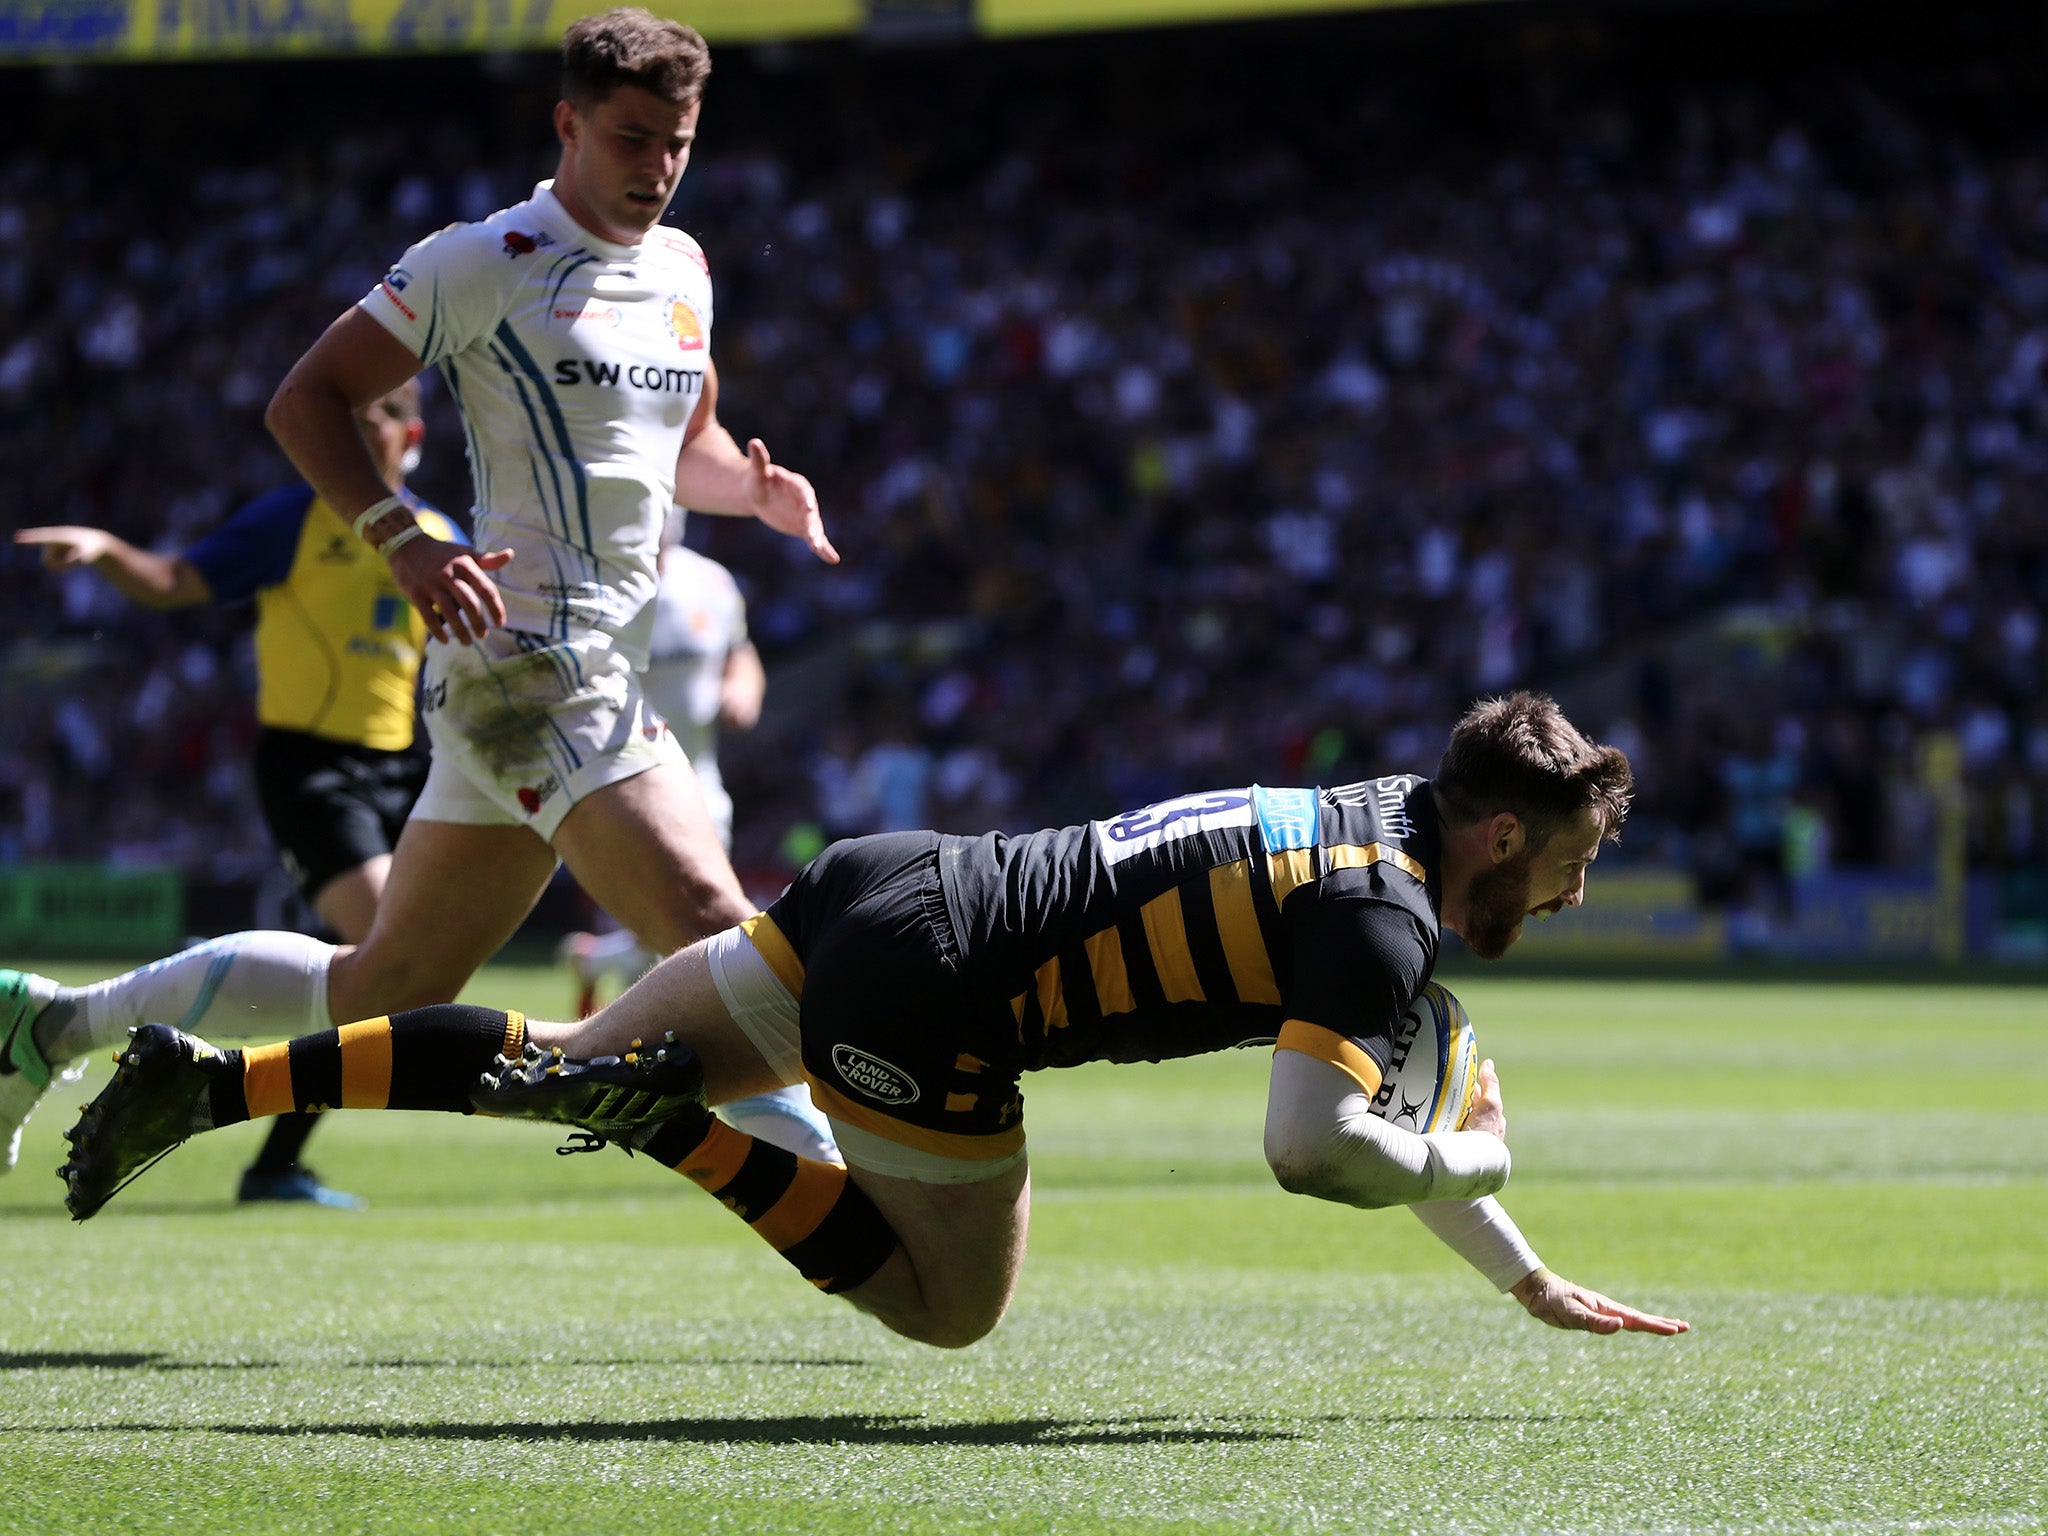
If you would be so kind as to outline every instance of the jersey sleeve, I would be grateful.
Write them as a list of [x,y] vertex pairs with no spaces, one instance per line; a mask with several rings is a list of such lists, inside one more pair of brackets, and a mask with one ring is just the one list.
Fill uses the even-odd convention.
[[491,243],[482,225],[453,224],[411,247],[359,305],[419,358],[423,368],[435,366],[490,333],[503,317],[507,300],[507,272],[502,251]]
[[216,601],[227,603],[246,601],[260,589],[281,584],[290,572],[313,493],[310,486],[283,487],[244,506],[217,529],[186,551],[184,557],[200,572]]
[[1286,1016],[1276,1044],[1329,1062],[1352,1077],[1368,1095],[1379,1091],[1400,1019],[1427,981],[1434,964],[1434,947],[1421,921],[1403,905],[1379,896],[1352,893],[1303,902],[1299,914],[1290,913],[1294,944],[1294,985],[1283,1003]]

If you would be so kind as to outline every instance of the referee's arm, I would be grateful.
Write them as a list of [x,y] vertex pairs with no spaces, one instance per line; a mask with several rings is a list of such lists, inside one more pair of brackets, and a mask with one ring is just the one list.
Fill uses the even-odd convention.
[[90,567],[131,600],[150,609],[169,610],[206,603],[214,596],[204,576],[184,556],[165,556],[137,547],[107,530],[76,525],[58,525],[18,529],[12,538],[17,545],[40,547],[43,567],[54,572]]

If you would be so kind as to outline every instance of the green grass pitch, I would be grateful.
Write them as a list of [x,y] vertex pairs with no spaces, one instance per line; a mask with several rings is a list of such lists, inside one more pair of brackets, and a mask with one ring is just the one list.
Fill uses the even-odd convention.
[[[227,1198],[256,1129],[202,1137],[80,1228],[58,1206],[59,1133],[106,1067],[44,1106],[0,1195],[0,1531],[871,1532],[2042,1532],[2048,1520],[2048,992],[2018,989],[1473,979],[1456,982],[1502,1072],[1517,1166],[1505,1200],[1554,1269],[1695,1326],[1689,1337],[1599,1339],[1544,1330],[1464,1268],[1404,1212],[1354,1213],[1281,1194],[1259,1159],[1263,1053],[1036,1076],[1026,1083],[1038,1200],[1030,1259],[1013,1313],[995,1336],[965,1353],[924,1351],[810,1290],[732,1218],[671,1173],[618,1155],[558,1158],[539,1129],[422,1115],[343,1115],[321,1130],[310,1155],[326,1177],[373,1200],[368,1213],[233,1209]],[[566,992],[546,971],[488,971],[469,997],[559,1014]]]

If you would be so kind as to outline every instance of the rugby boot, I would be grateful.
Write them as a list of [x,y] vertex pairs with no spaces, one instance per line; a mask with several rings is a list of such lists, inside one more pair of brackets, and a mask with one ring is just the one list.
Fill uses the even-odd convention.
[[241,1175],[237,1196],[238,1204],[279,1203],[305,1203],[336,1210],[363,1210],[369,1204],[363,1197],[329,1186],[310,1169],[299,1163],[280,1169],[249,1168]]
[[30,973],[0,968],[0,1175],[11,1170],[18,1159],[23,1126],[54,1080],[75,1080],[83,1071],[83,1063],[54,1069],[35,1040],[34,1023],[60,990],[57,983]]
[[66,1135],[72,1146],[70,1158],[59,1171],[66,1184],[65,1204],[76,1221],[88,1220],[132,1180],[199,1130],[211,1128],[209,1093],[222,1054],[206,1041],[163,1024],[153,1022],[134,1031],[127,1047],[117,1056],[114,1079],[89,1103]]
[[586,1133],[583,1151],[614,1141],[630,1148],[640,1137],[681,1116],[707,1116],[703,1066],[694,1052],[668,1036],[650,1052],[637,1039],[624,1055],[579,1059],[529,1044],[517,1060],[499,1056],[470,1093],[476,1112],[489,1116],[554,1122]]

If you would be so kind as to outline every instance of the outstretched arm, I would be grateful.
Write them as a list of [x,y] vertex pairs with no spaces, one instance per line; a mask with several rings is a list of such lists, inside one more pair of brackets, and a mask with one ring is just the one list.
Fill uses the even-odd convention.
[[1668,1335],[1688,1331],[1689,1323],[1642,1312],[1575,1285],[1547,1270],[1492,1193],[1506,1182],[1510,1166],[1505,1145],[1506,1121],[1498,1076],[1491,1060],[1481,1063],[1477,1090],[1462,1131],[1418,1136],[1369,1114],[1370,1096],[1341,1069],[1300,1052],[1276,1049],[1266,1131],[1267,1157],[1284,1188],[1365,1208],[1406,1203],[1430,1230],[1501,1289],[1511,1292],[1535,1318],[1557,1328],[1604,1333],[1631,1331]]
[[203,575],[184,557],[160,555],[137,547],[106,530],[74,524],[18,529],[12,537],[17,545],[40,546],[43,567],[56,573],[89,566],[130,599],[152,609],[174,609],[203,603],[211,599],[211,591]]
[[836,564],[840,558],[826,536],[815,490],[804,476],[774,463],[764,442],[751,438],[744,453],[716,415],[718,384],[715,366],[707,364],[704,389],[677,461],[675,502],[692,510],[721,515],[752,516],[781,533],[803,539],[820,560]]

